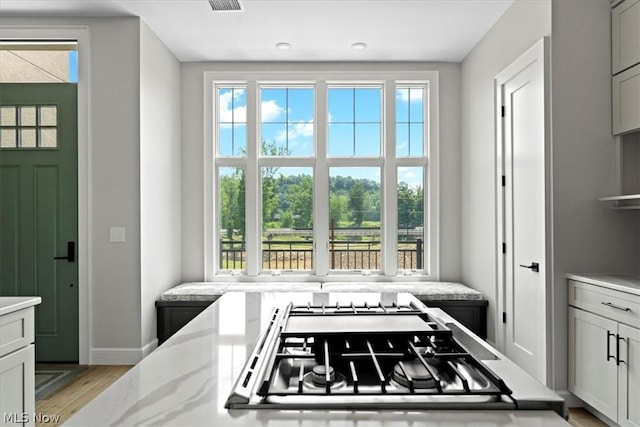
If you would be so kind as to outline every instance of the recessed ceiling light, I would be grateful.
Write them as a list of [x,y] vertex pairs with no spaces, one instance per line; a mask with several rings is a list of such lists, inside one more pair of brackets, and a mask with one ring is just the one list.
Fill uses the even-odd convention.
[[293,47],[292,46],[290,43],[284,42],[280,42],[275,45],[275,47],[279,50],[289,50]]
[[354,50],[364,50],[367,48],[367,44],[363,42],[356,42],[351,45],[351,48]]

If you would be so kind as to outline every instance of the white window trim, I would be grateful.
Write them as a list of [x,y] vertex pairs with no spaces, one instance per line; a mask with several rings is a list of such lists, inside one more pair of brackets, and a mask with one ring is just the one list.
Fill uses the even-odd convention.
[[[217,274],[218,241],[214,238],[216,193],[214,151],[215,107],[214,84],[245,85],[252,90],[247,90],[247,105],[256,105],[257,88],[262,84],[311,84],[315,86],[316,105],[326,105],[326,87],[336,84],[384,83],[385,99],[395,99],[395,85],[410,84],[426,84],[426,95],[428,102],[425,109],[425,124],[428,128],[428,140],[426,158],[401,158],[385,159],[383,175],[387,177],[387,182],[397,182],[397,166],[425,166],[424,183],[425,240],[428,244],[428,251],[424,261],[424,274],[403,275],[398,272],[395,257],[386,256],[386,251],[396,251],[397,216],[382,211],[383,218],[394,218],[381,223],[382,241],[393,242],[384,244],[382,249],[383,273],[367,276],[366,281],[439,281],[440,259],[440,244],[439,215],[440,209],[439,154],[439,75],[438,71],[353,72],[293,72],[236,70],[220,72],[208,71],[203,73],[204,119],[203,161],[204,165],[204,276],[206,281],[297,281],[331,282],[340,281],[363,281],[363,275],[346,272],[329,272],[328,257],[315,257],[313,273],[305,271],[275,276],[259,273],[258,263],[248,261],[246,275]],[[337,166],[344,164],[342,158],[326,158],[326,145],[317,142],[326,140],[326,128],[317,124],[327,123],[324,109],[316,109],[315,120],[316,156],[327,159],[323,166]],[[315,253],[323,248],[328,249],[328,225],[324,220],[328,215],[328,206],[314,205],[314,225],[316,237]],[[247,194],[259,194],[248,185],[256,186],[258,170],[257,156],[251,156],[256,162],[247,164]],[[247,107],[247,138],[250,142],[257,137],[257,110]],[[384,200],[384,210],[396,204],[387,202],[397,198],[397,185],[387,185],[384,180],[381,184]],[[386,121],[383,117],[383,127],[385,145],[382,149],[383,156],[391,146],[395,147],[395,127],[384,125]],[[247,218],[245,234],[261,234],[259,214]],[[247,256],[250,261],[260,255],[259,239],[247,239]],[[314,200],[328,200],[328,189],[323,185],[315,189]],[[328,167],[315,167],[314,180],[327,180]],[[385,116],[395,116],[395,102],[385,102],[383,106]],[[257,145],[248,143],[247,150],[257,150]],[[376,158],[369,163],[373,165],[381,165],[380,159]],[[357,159],[364,165],[367,159]],[[259,200],[255,200],[254,206],[260,206]],[[349,167],[353,165],[349,158]]]

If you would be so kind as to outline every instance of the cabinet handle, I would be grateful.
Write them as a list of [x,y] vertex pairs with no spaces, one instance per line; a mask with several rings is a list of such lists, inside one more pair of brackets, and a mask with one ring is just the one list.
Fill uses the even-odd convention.
[[610,302],[601,302],[601,304],[615,309],[627,312],[633,311],[630,308],[618,306]]
[[608,361],[612,359],[615,359],[617,363],[617,360],[615,356],[610,355],[610,337],[616,337],[616,334],[611,333],[608,329],[607,331],[607,335],[606,352],[607,358],[606,360]]
[[[626,364],[625,360],[620,359],[620,340],[621,340],[626,343],[626,342],[625,338],[617,334],[616,335],[616,356],[617,354],[616,360],[616,364],[620,366],[621,363]],[[626,346],[627,350],[627,354],[628,352],[628,345]],[[627,355],[627,361],[628,359],[628,353]]]

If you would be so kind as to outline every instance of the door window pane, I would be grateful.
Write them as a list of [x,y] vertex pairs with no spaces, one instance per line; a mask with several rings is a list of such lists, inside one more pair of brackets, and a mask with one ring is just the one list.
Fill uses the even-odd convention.
[[330,269],[335,270],[379,270],[381,266],[381,201],[380,168],[374,167],[330,167],[329,184],[330,236]]
[[263,167],[261,171],[262,179],[262,216],[263,220],[262,247],[262,268],[266,270],[311,270],[313,266],[313,170],[309,167]]
[[314,88],[300,87],[286,87],[282,88],[262,87],[260,91],[261,131],[262,156],[312,156],[314,152]]
[[55,148],[58,146],[57,141],[57,106],[50,106],[24,105],[22,106],[4,106],[0,107],[0,148]]
[[382,104],[381,99],[382,91],[381,87],[354,87],[350,88],[338,87],[328,88],[328,115],[329,119],[328,130],[328,152],[330,156],[359,157],[376,157],[381,155],[382,115]]
[[423,167],[398,167],[397,197],[398,229],[397,266],[399,270],[419,270],[423,269],[425,247],[424,240],[424,210]]
[[4,129],[0,129],[0,147],[5,148],[16,148],[17,144],[16,129],[12,128],[7,129],[3,128]]
[[57,106],[39,106],[39,126],[56,126],[57,122]]
[[245,270],[246,253],[245,226],[245,169],[233,167],[222,167],[218,169],[219,205],[219,211],[218,215],[219,221],[219,268],[225,270]]
[[16,117],[16,107],[12,106],[7,107],[3,106],[4,107],[0,107],[0,126],[17,126]]
[[20,128],[19,133],[20,147],[29,148],[36,148],[36,132],[35,128]]
[[233,156],[246,156],[247,141],[246,126],[246,89],[243,87],[220,87],[217,91],[218,123],[217,135],[218,149],[219,155],[224,157]]

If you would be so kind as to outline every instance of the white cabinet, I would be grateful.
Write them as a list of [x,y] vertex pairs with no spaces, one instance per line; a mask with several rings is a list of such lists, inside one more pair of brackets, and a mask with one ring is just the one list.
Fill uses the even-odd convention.
[[640,0],[625,0],[613,6],[611,14],[612,40],[612,130],[615,135],[633,132],[640,129]]
[[621,426],[628,427],[640,427],[640,362],[640,333],[639,329],[629,327],[625,325],[620,325],[618,333],[621,340],[619,344],[621,345],[620,350],[621,359],[619,369],[619,390],[618,395],[619,401],[618,422]]
[[612,35],[612,74],[616,74],[636,64],[640,63],[640,0],[625,0],[614,7],[611,13]]
[[640,295],[569,279],[569,391],[613,421],[624,427],[640,427]]
[[617,135],[632,132],[640,129],[640,64],[639,64],[612,77],[612,122],[613,134]]
[[2,415],[0,422],[0,426],[33,426],[33,416],[35,408],[35,386],[34,382],[35,362],[35,348],[33,344],[4,356],[0,358],[0,412]]
[[41,300],[40,297],[0,297],[0,418],[0,426],[34,426],[35,398],[35,362],[34,305],[39,304]]

